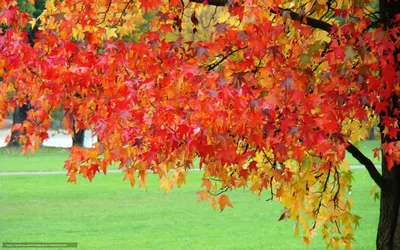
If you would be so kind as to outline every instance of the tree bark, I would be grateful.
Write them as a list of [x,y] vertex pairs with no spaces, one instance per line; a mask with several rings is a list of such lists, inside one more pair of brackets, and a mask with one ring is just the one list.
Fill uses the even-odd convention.
[[394,166],[390,172],[387,167],[387,163],[385,157],[383,157],[382,166],[382,173],[387,185],[381,189],[380,212],[377,239],[376,243],[377,249],[382,250],[400,250],[400,165]]
[[[13,125],[18,124],[22,124],[24,120],[26,120],[29,109],[31,108],[29,103],[17,107],[16,108],[13,115]],[[21,133],[18,131],[13,131],[11,135],[10,142],[6,145],[9,147],[18,147],[20,146],[19,141]]]
[[[383,188],[381,188],[380,213],[377,238],[376,245],[378,250],[400,250],[400,164],[394,165],[389,172],[387,161],[385,155],[382,155],[382,174],[385,184]],[[379,0],[380,18],[380,22],[388,29],[392,28],[392,24],[391,22],[396,14],[400,14],[400,2],[397,0]],[[400,116],[397,112],[400,108],[398,94],[393,93],[391,97],[391,105],[389,106],[387,115],[400,120]],[[400,133],[397,133],[396,139],[391,139],[383,134],[383,128],[380,124],[381,138],[381,144],[396,141],[400,141]],[[398,59],[399,49],[396,48],[393,55],[396,63],[399,64]],[[399,73],[399,65],[395,70]]]
[[80,129],[79,130],[79,131],[74,133],[73,138],[73,146],[78,146],[83,147],[84,139],[84,130]]

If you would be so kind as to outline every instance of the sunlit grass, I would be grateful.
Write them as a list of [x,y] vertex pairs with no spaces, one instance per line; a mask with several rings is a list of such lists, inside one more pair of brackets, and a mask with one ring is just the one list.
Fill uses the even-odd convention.
[[[167,196],[158,190],[157,176],[151,175],[149,179],[149,191],[130,187],[128,183],[122,181],[123,175],[118,173],[96,176],[92,184],[81,178],[76,185],[66,182],[66,175],[18,176],[0,176],[0,232],[0,242],[79,242],[79,249],[306,249],[300,237],[294,238],[292,229],[294,224],[290,221],[277,221],[283,209],[277,202],[266,202],[268,194],[260,199],[247,191],[239,190],[228,193],[234,208],[228,208],[223,212],[213,211],[206,201],[197,203],[196,191],[200,188],[201,172],[190,172],[188,176],[187,184],[180,189],[174,188]],[[355,249],[374,249],[378,215],[378,204],[368,194],[373,185],[366,171],[354,170],[355,179],[352,196],[355,201],[355,212],[363,217],[357,230]],[[309,249],[324,249],[325,245],[318,234]]]
[[[96,176],[91,184],[85,179],[79,178],[77,185],[68,183],[65,175],[0,176],[0,242],[78,242],[80,249],[326,249],[319,233],[308,248],[304,246],[300,237],[293,237],[293,221],[277,221],[282,212],[282,206],[275,202],[267,202],[268,194],[260,198],[242,189],[228,193],[234,208],[228,208],[222,213],[215,211],[205,202],[197,203],[197,194],[201,181],[201,172],[190,172],[188,176],[187,184],[180,189],[174,188],[167,196],[157,189],[159,184],[156,176],[149,176],[149,191],[130,187],[128,182],[122,182],[123,174],[116,173]],[[374,184],[364,169],[355,169],[352,197],[355,201],[355,213],[363,217],[356,232],[355,249],[374,249],[379,210],[379,204],[368,194]],[[51,148],[43,148],[36,152],[34,156],[20,156],[20,149],[1,148],[0,153],[0,172],[13,171],[58,171],[63,169],[63,165],[69,151],[65,149]],[[373,141],[360,146],[364,152],[376,147],[377,143]],[[348,160],[354,165],[354,158]]]

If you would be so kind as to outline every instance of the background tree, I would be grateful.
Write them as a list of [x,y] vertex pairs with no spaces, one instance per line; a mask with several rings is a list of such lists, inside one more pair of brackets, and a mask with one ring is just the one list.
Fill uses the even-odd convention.
[[[36,18],[41,14],[45,7],[45,0],[36,1],[34,5],[26,0],[18,0],[17,3],[17,7],[22,11],[29,14],[31,17]],[[13,114],[13,127],[24,122],[27,118],[28,112],[31,108],[31,106],[28,98],[25,103],[22,104],[15,107]],[[19,143],[20,135],[19,131],[15,130],[11,133],[11,138],[7,146],[15,147],[20,145]],[[28,25],[23,29],[26,30],[29,41],[33,47],[35,35],[36,31],[37,33],[37,28],[32,28]],[[3,27],[7,29],[6,25]]]
[[[308,244],[319,228],[328,247],[351,247],[353,243],[353,230],[359,223],[359,217],[351,212],[352,200],[347,194],[351,190],[352,174],[343,156],[349,152],[363,164],[373,180],[381,190],[381,203],[377,242],[377,249],[400,249],[400,192],[399,73],[398,62],[399,40],[399,6],[396,0],[380,0],[378,13],[374,1],[280,1],[249,0],[137,1],[100,0],[95,3],[91,1],[48,1],[40,18],[41,24],[34,47],[29,46],[22,30],[21,16],[6,11],[12,9],[12,1],[2,1],[2,19],[13,27],[0,38],[0,61],[3,93],[11,93],[0,98],[0,118],[4,118],[5,111],[28,99],[34,107],[21,127],[27,133],[21,139],[24,151],[33,150],[46,138],[51,112],[60,105],[65,111],[64,125],[71,134],[77,128],[91,128],[101,141],[89,149],[73,147],[65,166],[70,182],[76,182],[76,175],[81,174],[90,180],[99,172],[105,173],[112,162],[119,163],[131,185],[146,186],[146,177],[150,171],[160,176],[160,188],[169,192],[173,186],[185,184],[187,171],[198,156],[204,173],[198,200],[208,200],[213,208],[232,206],[226,192],[233,189],[244,187],[256,194],[267,192],[285,208],[280,219],[291,218],[295,223],[295,235],[302,234],[304,243]],[[382,153],[382,174],[356,146],[358,142],[365,139],[376,121],[380,122],[381,146],[374,151],[377,157]],[[197,34],[203,8],[218,10],[211,15],[212,29],[204,39],[181,34],[190,31]],[[136,24],[149,12],[156,13],[149,26],[149,31],[139,35],[136,43],[123,38],[137,30]],[[30,19],[31,26],[35,26],[36,19]]]

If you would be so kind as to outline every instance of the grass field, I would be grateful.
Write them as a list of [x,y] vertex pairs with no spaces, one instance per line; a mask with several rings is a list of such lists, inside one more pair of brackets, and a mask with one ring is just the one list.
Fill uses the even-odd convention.
[[[228,208],[222,213],[212,210],[206,202],[197,203],[197,194],[201,181],[201,172],[190,172],[188,176],[187,184],[180,189],[174,188],[167,196],[158,190],[157,176],[150,176],[148,193],[143,189],[131,188],[128,183],[122,181],[123,175],[118,173],[96,176],[92,183],[80,178],[76,185],[65,182],[68,178],[63,175],[0,176],[0,242],[78,242],[79,249],[297,249],[326,249],[319,233],[314,239],[311,246],[307,248],[302,244],[301,238],[293,236],[293,221],[278,221],[282,208],[277,202],[266,202],[266,197],[259,199],[247,191],[239,190],[228,193],[234,208]],[[374,249],[379,207],[379,203],[374,201],[369,192],[373,185],[366,171],[362,169],[355,169],[352,197],[355,201],[355,213],[363,217],[356,232],[356,241],[354,249]],[[28,159],[16,152],[3,149],[0,152],[0,172],[17,171],[61,170],[68,151],[56,149],[42,149]]]

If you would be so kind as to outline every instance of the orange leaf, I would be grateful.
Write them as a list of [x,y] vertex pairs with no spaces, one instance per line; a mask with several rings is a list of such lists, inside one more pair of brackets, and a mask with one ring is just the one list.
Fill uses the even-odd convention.
[[199,198],[198,201],[207,200],[208,198],[208,194],[207,190],[203,190],[199,191],[195,194],[197,194]]
[[125,171],[124,169],[125,175],[123,180],[125,180],[129,179],[131,187],[133,187],[135,183],[135,179],[133,174],[133,170],[131,169],[126,169]]
[[206,187],[207,191],[210,191],[211,187],[211,183],[209,179],[203,178],[202,177],[203,183],[202,181],[201,188],[202,186]]
[[220,206],[221,213],[224,210],[225,206],[233,207],[231,203],[230,202],[229,198],[225,195],[221,195],[221,197],[220,195],[217,202]]
[[214,210],[216,210],[217,204],[216,200],[215,202],[215,197],[213,196],[209,196],[210,202],[210,204]]
[[67,182],[75,183],[75,185],[77,181],[76,180],[76,174],[72,172],[70,172],[68,173],[69,177],[69,178]]

